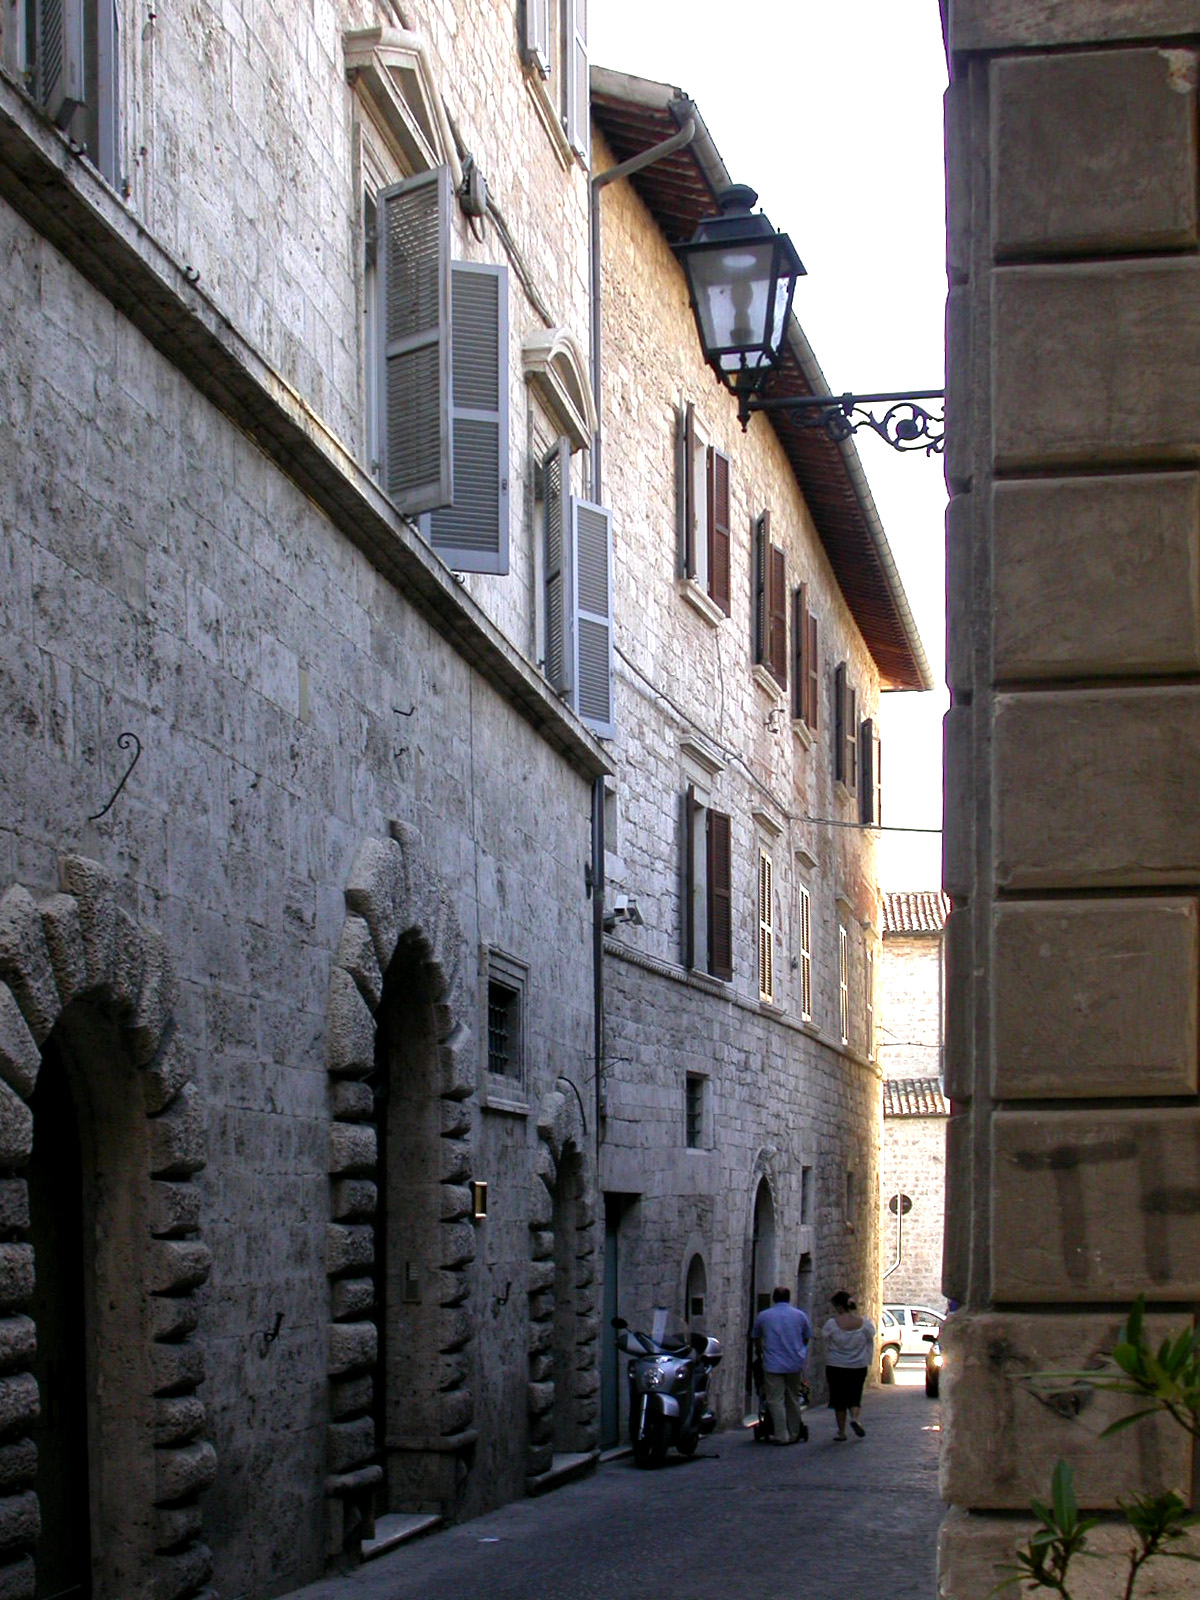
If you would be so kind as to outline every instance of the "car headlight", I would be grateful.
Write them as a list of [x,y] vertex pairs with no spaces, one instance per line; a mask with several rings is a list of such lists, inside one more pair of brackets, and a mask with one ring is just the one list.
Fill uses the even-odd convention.
[[943,1357],[941,1353],[933,1353],[931,1357],[931,1363],[934,1368],[940,1369],[943,1363]]

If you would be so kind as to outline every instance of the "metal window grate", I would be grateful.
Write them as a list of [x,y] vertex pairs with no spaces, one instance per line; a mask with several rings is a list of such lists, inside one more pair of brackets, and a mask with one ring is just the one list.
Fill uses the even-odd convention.
[[519,1043],[520,1039],[519,1018],[520,995],[517,990],[491,979],[488,985],[488,1071],[501,1076],[516,1077],[520,1075]]
[[701,1148],[703,1139],[704,1080],[700,1075],[688,1074],[686,1082],[686,1144],[688,1148]]

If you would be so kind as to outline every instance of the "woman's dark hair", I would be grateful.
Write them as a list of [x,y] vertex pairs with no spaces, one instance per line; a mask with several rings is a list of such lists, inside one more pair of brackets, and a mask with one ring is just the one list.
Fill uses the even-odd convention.
[[842,1312],[856,1310],[856,1304],[847,1291],[841,1290],[831,1296],[831,1304]]

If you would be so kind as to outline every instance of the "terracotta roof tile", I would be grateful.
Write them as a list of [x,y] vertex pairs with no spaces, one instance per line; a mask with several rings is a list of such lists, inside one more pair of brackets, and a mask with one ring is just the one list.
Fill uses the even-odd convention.
[[885,1080],[883,1086],[884,1102],[883,1107],[884,1117],[924,1117],[949,1115],[949,1105],[943,1093],[939,1079],[935,1078],[906,1078]]
[[939,933],[943,928],[950,909],[949,898],[940,891],[886,891],[881,895],[883,906],[883,934]]

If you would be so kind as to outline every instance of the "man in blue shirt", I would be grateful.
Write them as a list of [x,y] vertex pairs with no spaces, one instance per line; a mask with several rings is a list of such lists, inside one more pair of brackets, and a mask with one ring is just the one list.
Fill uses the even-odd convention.
[[790,1305],[790,1291],[785,1285],[774,1288],[772,1305],[758,1314],[752,1328],[755,1351],[763,1363],[765,1395],[772,1422],[772,1442],[780,1445],[791,1444],[808,1438],[802,1415],[803,1375],[812,1333],[810,1321],[804,1311]]

